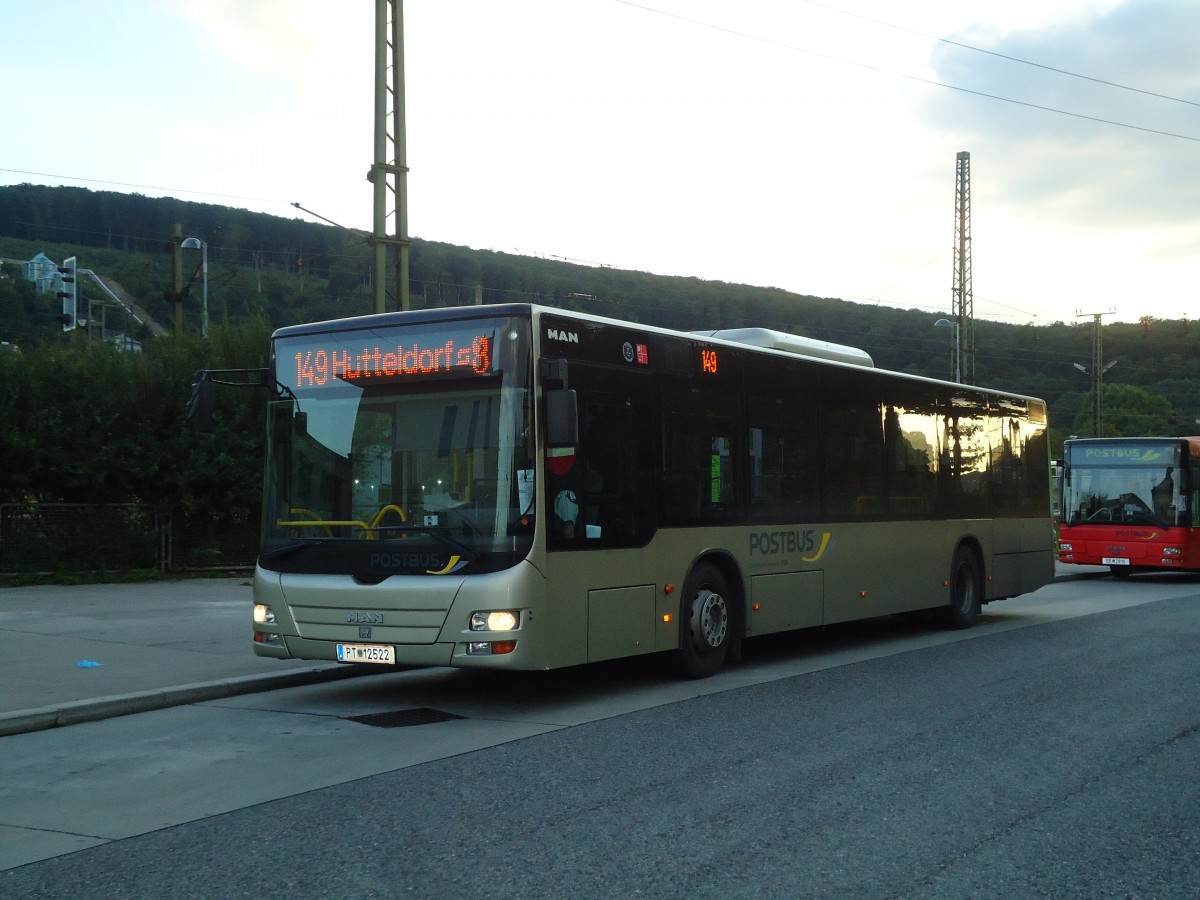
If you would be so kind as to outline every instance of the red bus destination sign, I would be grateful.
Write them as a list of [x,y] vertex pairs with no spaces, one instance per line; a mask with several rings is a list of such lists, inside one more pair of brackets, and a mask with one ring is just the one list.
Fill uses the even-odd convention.
[[340,381],[353,383],[373,379],[391,379],[438,374],[488,375],[491,370],[492,342],[487,335],[477,335],[467,339],[449,339],[435,343],[417,340],[384,347],[379,345],[351,349],[349,345],[307,348],[295,352],[295,388],[320,387]]

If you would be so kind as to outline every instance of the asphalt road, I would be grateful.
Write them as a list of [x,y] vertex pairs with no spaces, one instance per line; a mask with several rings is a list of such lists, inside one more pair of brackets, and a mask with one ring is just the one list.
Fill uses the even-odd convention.
[[[0,897],[31,897],[932,897],[1195,897],[1200,881],[1200,580],[1176,577],[1119,583],[1106,579],[1052,585],[1028,597],[989,607],[982,626],[969,632],[935,632],[895,618],[751,644],[745,660],[706,682],[675,682],[645,660],[542,675],[486,676],[459,672],[405,673],[228,699],[5,738],[0,743],[0,841],[41,859],[0,870]],[[407,727],[375,727],[349,716],[426,708],[464,718]]]

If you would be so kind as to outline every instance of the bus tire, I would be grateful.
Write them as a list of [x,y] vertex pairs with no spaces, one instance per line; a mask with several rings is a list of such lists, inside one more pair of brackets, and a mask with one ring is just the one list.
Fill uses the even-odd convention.
[[943,612],[943,618],[946,625],[953,628],[962,629],[971,627],[977,619],[981,609],[982,585],[980,565],[974,552],[968,547],[961,545],[955,551],[952,563],[950,582],[950,599]]
[[687,578],[680,604],[680,639],[678,656],[681,669],[690,678],[704,678],[715,674],[724,663],[734,639],[734,617],[730,592],[724,575],[717,566],[706,562],[696,566]]

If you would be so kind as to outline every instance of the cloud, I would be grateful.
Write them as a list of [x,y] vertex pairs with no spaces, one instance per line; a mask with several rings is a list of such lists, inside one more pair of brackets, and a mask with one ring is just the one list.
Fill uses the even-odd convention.
[[[251,71],[284,80],[298,79],[307,84],[337,79],[337,72],[328,70],[322,64],[334,57],[340,66],[356,59],[364,60],[369,67],[373,54],[362,50],[372,46],[374,23],[372,11],[366,4],[344,7],[315,0],[255,0],[251,4],[240,0],[205,0],[204,4],[179,5],[176,13],[189,20],[197,31],[205,36],[214,49]],[[357,53],[344,53],[347,47],[357,48]]]
[[[226,193],[301,201],[325,215],[351,226],[369,225],[370,189],[364,178],[372,158],[374,89],[374,3],[333,4],[319,0],[207,0],[203,3],[172,6],[203,51],[206,67],[189,73],[194,103],[220,106],[209,115],[197,115],[190,132],[199,149],[217,162],[217,175]],[[362,213],[351,220],[346,209],[352,202]]]
[[[1194,36],[1200,29],[1200,5],[1188,0],[1139,0],[1051,26],[1007,33],[975,31],[952,35],[951,40],[1003,55],[1141,90],[1131,91],[943,43],[936,46],[930,63],[941,82],[964,90],[932,90],[918,113],[928,122],[954,133],[987,173],[982,182],[1005,185],[991,200],[1021,214],[1084,228],[1200,224],[1200,178],[1193,177],[1195,155],[1200,148],[1200,57],[1195,53]],[[1037,109],[1033,106],[1068,111],[1088,119]],[[1006,98],[1012,102],[986,98],[979,93]]]

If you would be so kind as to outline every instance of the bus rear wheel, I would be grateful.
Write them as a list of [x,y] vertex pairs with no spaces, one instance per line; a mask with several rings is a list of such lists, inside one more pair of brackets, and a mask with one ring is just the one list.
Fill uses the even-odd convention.
[[679,663],[684,673],[691,678],[709,677],[717,672],[727,657],[732,639],[733,618],[729,589],[724,576],[720,569],[710,563],[702,563],[695,568],[686,580],[680,607],[680,630]]
[[955,552],[952,563],[950,583],[950,600],[944,611],[943,617],[946,624],[951,627],[961,629],[969,628],[974,624],[980,612],[982,596],[982,585],[980,567],[976,555],[966,546],[959,546]]

